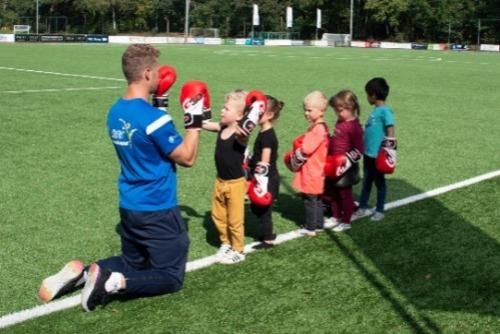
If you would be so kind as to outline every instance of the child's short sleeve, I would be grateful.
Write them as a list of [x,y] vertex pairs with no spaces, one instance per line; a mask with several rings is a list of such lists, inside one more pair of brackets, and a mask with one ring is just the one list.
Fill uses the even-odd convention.
[[385,108],[383,110],[383,115],[384,123],[385,127],[392,126],[394,126],[394,114],[392,110],[387,106],[385,106]]

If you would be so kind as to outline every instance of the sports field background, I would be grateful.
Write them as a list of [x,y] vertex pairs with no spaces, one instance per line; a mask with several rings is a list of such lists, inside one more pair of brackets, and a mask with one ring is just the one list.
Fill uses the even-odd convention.
[[[97,332],[198,333],[496,333],[500,332],[500,226],[500,181],[499,177],[386,212],[386,220],[375,224],[365,218],[355,222],[351,231],[337,235],[328,231],[316,238],[300,238],[280,245],[271,251],[250,253],[245,262],[232,266],[217,265],[188,273],[183,291],[173,295],[124,302],[118,301],[87,315],[78,306],[1,330],[10,333],[44,332],[49,333]],[[0,317],[41,305],[36,294],[42,278],[59,270],[65,262],[77,258],[86,263],[120,253],[116,180],[120,169],[104,125],[108,109],[126,88],[119,62],[126,45],[0,44],[0,66]],[[497,54],[341,48],[201,46],[160,46],[162,63],[176,67],[179,77],[172,90],[170,112],[179,127],[183,124],[177,97],[183,81],[204,80],[209,87],[215,121],[225,93],[236,88],[259,89],[284,101],[286,106],[276,127],[282,157],[293,140],[307,128],[301,105],[304,95],[319,88],[329,97],[341,89],[351,89],[358,95],[362,108],[362,124],[371,110],[362,87],[374,76],[384,76],[392,88],[387,102],[396,113],[396,135],[399,141],[397,173],[388,177],[388,203],[500,169],[498,126],[499,122],[500,60]],[[209,213],[215,172],[213,160],[215,134],[203,132],[198,163],[191,169],[179,169],[179,201],[191,236],[190,262],[214,254],[219,244]],[[274,216],[276,230],[280,234],[291,231],[304,222],[302,202],[290,185],[293,176],[281,163],[282,185]],[[246,222],[247,244],[260,233],[257,222],[248,210]],[[331,126],[335,121],[331,108],[326,119]]]

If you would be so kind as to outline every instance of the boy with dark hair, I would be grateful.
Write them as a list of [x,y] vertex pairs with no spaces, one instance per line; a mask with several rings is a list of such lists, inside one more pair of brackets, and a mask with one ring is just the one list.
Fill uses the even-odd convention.
[[[389,93],[389,86],[384,78],[377,77],[370,80],[365,86],[365,90],[368,102],[375,107],[369,116],[366,122],[364,135],[365,141],[365,150],[363,160],[363,175],[362,190],[358,209],[353,216],[357,218],[373,214],[370,221],[381,221],[384,217],[384,210],[387,188],[384,174],[376,168],[376,160],[380,150],[385,140],[394,140],[394,117],[393,112],[390,107],[385,104]],[[373,182],[377,189],[377,197],[375,210],[371,210],[367,208]]]

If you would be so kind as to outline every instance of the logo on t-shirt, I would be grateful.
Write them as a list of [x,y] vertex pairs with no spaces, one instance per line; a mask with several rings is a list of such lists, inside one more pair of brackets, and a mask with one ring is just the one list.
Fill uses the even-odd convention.
[[120,146],[127,146],[132,147],[132,140],[134,133],[138,130],[136,129],[131,129],[131,124],[126,122],[124,119],[120,118],[119,121],[124,125],[119,129],[111,129],[110,131],[110,135],[114,144]]

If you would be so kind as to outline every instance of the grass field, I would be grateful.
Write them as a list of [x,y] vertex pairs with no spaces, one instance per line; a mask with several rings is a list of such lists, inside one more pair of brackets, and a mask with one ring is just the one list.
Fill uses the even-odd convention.
[[[350,231],[338,235],[327,231],[316,238],[298,238],[279,245],[274,250],[249,253],[245,262],[232,266],[215,265],[188,273],[183,291],[170,296],[114,302],[88,315],[76,306],[0,329],[5,333],[457,333],[500,333],[500,177],[494,178],[390,210],[382,222],[372,223],[366,218],[356,221]],[[124,45],[0,44],[0,241],[0,322],[11,314],[41,305],[36,293],[41,280],[75,257],[86,263],[120,253],[116,183],[119,167],[104,124],[109,107],[124,91],[126,86],[119,64]],[[172,90],[170,111],[179,127],[183,121],[177,101],[182,82],[198,79],[209,83],[215,120],[226,92],[236,88],[259,89],[284,101],[286,106],[277,125],[281,157],[295,138],[308,127],[302,112],[301,101],[308,92],[319,89],[329,96],[344,88],[353,90],[361,100],[363,125],[371,108],[366,102],[363,85],[374,76],[385,76],[392,89],[387,103],[394,109],[399,146],[397,172],[388,177],[388,203],[488,173],[500,170],[499,125],[500,58],[498,54],[342,48],[205,46],[160,46],[162,63],[176,67],[179,79]],[[179,170],[179,202],[191,235],[190,262],[215,254],[218,246],[217,235],[210,217],[211,193],[215,175],[213,156],[215,134],[203,132],[199,158],[194,168]],[[290,232],[303,222],[304,212],[301,200],[290,186],[292,175],[281,163],[282,187],[273,217],[278,234]],[[249,211],[245,221],[247,244],[259,233],[259,225]],[[333,125],[334,116],[330,108],[326,120]]]

